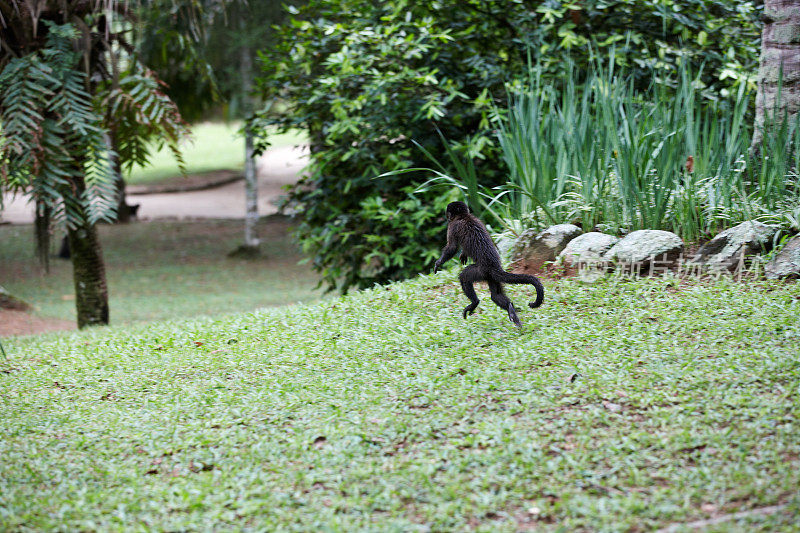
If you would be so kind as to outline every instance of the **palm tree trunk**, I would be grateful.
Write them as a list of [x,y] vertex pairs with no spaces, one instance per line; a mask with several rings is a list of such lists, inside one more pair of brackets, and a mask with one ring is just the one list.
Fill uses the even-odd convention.
[[[68,229],[68,238],[73,268],[73,275],[77,316],[77,324],[79,328],[97,325],[107,325],[109,321],[109,313],[108,294],[103,254],[96,225],[89,222],[87,214],[83,213],[80,218],[84,221],[80,226]],[[77,197],[82,196],[85,186],[82,179],[74,181]]]
[[75,229],[68,229],[68,236],[71,252],[76,301],[77,323],[79,328],[96,325],[107,325],[109,321],[109,314],[108,295],[105,272],[105,267],[96,226],[87,222]]
[[800,0],[764,0],[764,26],[762,33],[761,54],[756,101],[755,127],[752,145],[756,150],[761,143],[764,125],[774,119],[781,121],[785,112],[788,119],[794,119],[800,109]]

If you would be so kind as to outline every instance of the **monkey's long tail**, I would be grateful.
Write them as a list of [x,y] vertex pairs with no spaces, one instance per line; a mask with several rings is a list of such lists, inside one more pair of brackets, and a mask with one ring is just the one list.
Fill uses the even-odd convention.
[[529,284],[534,286],[537,294],[535,301],[528,303],[529,307],[536,308],[542,304],[544,300],[544,288],[539,279],[532,275],[522,274],[515,274],[501,270],[494,272],[496,279],[501,282],[512,284]]

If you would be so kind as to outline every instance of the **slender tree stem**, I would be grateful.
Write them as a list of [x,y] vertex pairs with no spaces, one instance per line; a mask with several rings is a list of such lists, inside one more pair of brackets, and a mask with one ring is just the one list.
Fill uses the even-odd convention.
[[[253,135],[251,129],[245,126],[245,166],[244,170],[246,203],[246,208],[244,246],[254,248],[258,247],[259,241],[256,231],[256,225],[259,217],[258,208],[258,189],[254,151]],[[249,44],[245,43],[241,46],[240,71],[241,75],[242,105],[245,118],[252,112],[252,99],[251,95],[252,75],[252,65],[251,50]],[[245,32],[246,23],[244,14],[240,14],[240,28]]]

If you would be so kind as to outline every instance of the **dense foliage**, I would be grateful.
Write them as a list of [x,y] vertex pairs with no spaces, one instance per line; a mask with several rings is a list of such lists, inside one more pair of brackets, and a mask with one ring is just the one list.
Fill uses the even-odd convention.
[[[278,0],[227,0],[222,2],[205,0],[203,8],[192,18],[179,13],[189,10],[191,6],[179,3],[168,9],[141,9],[134,39],[138,55],[167,84],[166,93],[179,107],[182,115],[187,121],[195,122],[220,113],[225,119],[240,118],[247,114],[243,93],[249,92],[253,74],[251,66],[257,49],[272,47],[274,39],[274,26],[281,23],[288,14],[282,7],[285,2]],[[191,32],[203,32],[196,38],[190,38]],[[249,57],[243,61],[243,53]]]
[[699,69],[701,62],[709,96],[747,82],[757,60],[759,37],[758,10],[753,2],[668,1],[656,3],[593,0],[576,4],[523,0],[518,1],[448,0],[426,3],[314,0],[300,10],[283,30],[280,45],[264,51],[262,88],[267,96],[280,97],[285,104],[263,114],[257,125],[264,131],[269,124],[307,129],[311,140],[312,157],[307,176],[290,196],[302,213],[297,233],[330,287],[345,289],[401,278],[430,267],[433,251],[443,240],[443,221],[430,193],[417,196],[426,213],[419,221],[439,229],[416,234],[401,253],[385,247],[391,242],[403,241],[407,216],[400,207],[395,217],[377,224],[367,207],[380,200],[387,209],[398,209],[411,187],[426,177],[407,173],[375,180],[383,172],[430,163],[411,140],[438,154],[443,151],[436,127],[460,150],[477,156],[481,181],[490,186],[504,181],[506,173],[492,134],[495,104],[505,101],[505,83],[524,73],[530,54],[541,59],[545,80],[559,79],[570,56],[581,70],[587,66],[591,47],[602,56],[613,47],[619,62],[630,66],[639,85],[646,85],[651,71],[668,72],[681,57]]
[[[79,35],[72,25],[48,25],[47,44],[40,50],[10,61],[0,74],[0,116],[4,136],[0,145],[0,185],[15,190],[29,187],[36,201],[53,206],[55,215],[62,211],[67,223],[78,224],[85,215],[93,223],[113,215],[116,205],[114,197],[112,154],[103,134],[101,113],[92,105],[92,95],[86,91],[86,73],[79,69],[80,54],[73,51],[72,43]],[[84,190],[75,195],[75,182],[85,182]],[[62,202],[62,197],[73,200]]]

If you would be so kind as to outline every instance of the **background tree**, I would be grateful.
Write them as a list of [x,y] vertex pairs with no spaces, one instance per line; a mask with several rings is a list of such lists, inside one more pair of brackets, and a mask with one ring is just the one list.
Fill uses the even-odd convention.
[[765,0],[763,17],[764,25],[762,34],[760,64],[758,75],[758,92],[756,98],[755,128],[753,139],[753,147],[760,145],[765,121],[774,120],[782,121],[784,114],[790,121],[795,119],[800,109],[800,0]]
[[406,277],[430,268],[443,236],[441,215],[448,199],[439,194],[414,192],[425,176],[405,173],[375,181],[374,177],[387,171],[431,165],[412,140],[433,153],[443,152],[437,127],[458,151],[476,158],[481,182],[489,187],[504,181],[506,172],[494,140],[495,110],[504,103],[506,84],[523,77],[530,53],[543,67],[544,83],[557,84],[563,79],[568,57],[584,72],[590,60],[590,47],[603,57],[615,51],[617,62],[630,67],[639,85],[646,86],[655,74],[672,72],[677,61],[689,62],[697,73],[702,68],[707,97],[713,98],[742,83],[746,83],[757,59],[760,29],[756,2],[695,0],[654,2],[589,0],[576,3],[529,0],[514,2],[483,0],[445,0],[427,3],[392,0],[386,2],[313,0],[297,12],[281,32],[278,45],[263,50],[261,87],[268,98],[279,97],[286,105],[263,114],[253,125],[264,133],[269,125],[307,130],[311,141],[311,159],[307,177],[291,192],[291,200],[299,210],[298,238],[330,288],[364,287]]
[[[116,165],[146,164],[154,140],[168,145],[179,159],[178,140],[187,132],[174,104],[164,95],[162,85],[135,55],[126,37],[134,3],[112,0],[76,2],[13,0],[0,2],[2,33],[0,64],[0,122],[3,128],[0,143],[0,188],[30,194],[38,209],[40,239],[54,220],[63,219],[66,224],[73,268],[78,327],[109,323],[108,297],[104,263],[96,226],[99,221],[114,219],[116,204]],[[162,2],[148,2],[146,8],[162,9]]]
[[[253,84],[256,49],[272,47],[275,37],[275,26],[283,22],[288,14],[283,8],[285,3],[278,0],[235,0],[226,4],[210,4],[204,8],[205,32],[199,43],[185,41],[185,32],[176,27],[169,13],[151,12],[147,23],[141,25],[137,45],[145,61],[168,85],[167,93],[188,120],[198,120],[221,114],[226,120],[249,118],[257,104],[254,100]],[[258,219],[256,165],[253,134],[251,128],[243,128],[245,140],[244,169],[246,200],[244,244],[237,252],[247,255],[257,252],[259,243],[255,227]]]

